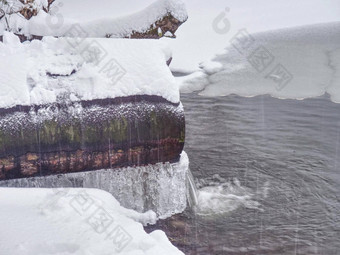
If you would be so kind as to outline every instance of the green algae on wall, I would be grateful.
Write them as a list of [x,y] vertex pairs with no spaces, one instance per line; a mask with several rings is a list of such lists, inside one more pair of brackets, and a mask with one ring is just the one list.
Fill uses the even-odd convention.
[[[123,98],[108,100],[99,100],[82,102],[82,110],[79,116],[74,116],[73,110],[65,111],[65,106],[43,106],[36,108],[13,109],[0,112],[0,179],[9,179],[81,171],[88,171],[97,169],[150,164],[161,162],[173,162],[178,160],[184,145],[184,114],[178,106],[156,96],[136,96],[132,98]],[[17,118],[16,113],[21,110],[22,118]],[[48,109],[51,111],[46,114],[40,114]],[[58,109],[63,107],[62,112]]]

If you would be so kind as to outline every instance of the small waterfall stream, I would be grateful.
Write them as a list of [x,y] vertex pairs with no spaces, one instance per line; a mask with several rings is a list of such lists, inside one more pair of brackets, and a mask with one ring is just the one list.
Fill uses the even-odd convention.
[[188,205],[192,208],[194,208],[198,203],[198,191],[196,185],[194,181],[194,178],[190,169],[190,167],[187,172],[187,197]]

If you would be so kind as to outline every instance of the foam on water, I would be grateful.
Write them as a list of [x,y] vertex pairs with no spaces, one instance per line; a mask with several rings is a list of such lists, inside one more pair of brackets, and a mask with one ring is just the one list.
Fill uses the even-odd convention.
[[[241,207],[244,207],[250,209],[262,210],[259,202],[255,200],[258,194],[246,187],[242,186],[237,178],[232,178],[231,180],[227,180],[223,178],[216,174],[210,179],[197,186],[204,186],[200,188],[198,190],[197,204],[195,208],[197,214],[207,216],[211,215],[224,214],[232,212]],[[203,185],[209,184],[207,186]],[[264,189],[266,192],[268,191]]]

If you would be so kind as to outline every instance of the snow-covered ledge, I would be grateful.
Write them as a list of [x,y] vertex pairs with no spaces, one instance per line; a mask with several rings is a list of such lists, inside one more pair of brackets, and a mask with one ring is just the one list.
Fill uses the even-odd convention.
[[[104,0],[100,4],[95,0],[88,0],[81,3],[77,0],[68,0],[64,2],[60,0],[53,1],[50,7],[48,1],[34,0],[33,3],[24,5],[18,0],[12,0],[14,7],[3,6],[3,10],[7,13],[0,20],[0,40],[4,31],[10,31],[20,36],[21,41],[28,39],[40,39],[44,36],[69,37],[122,38],[151,38],[156,39],[164,36],[171,37],[175,37],[175,33],[179,26],[186,21],[188,17],[185,6],[180,0],[158,0],[147,6],[150,1],[144,1],[140,3],[133,1],[120,1],[120,2]],[[105,8],[110,10],[109,14],[105,12]],[[96,6],[101,8],[96,10]]]
[[110,40],[103,38],[60,38],[46,37],[41,41],[35,40],[31,42],[20,43],[19,38],[12,33],[4,32],[4,43],[0,43],[0,54],[1,58],[0,65],[1,90],[0,95],[0,108],[9,108],[17,105],[26,106],[56,103],[61,100],[63,101],[78,102],[85,100],[103,99],[139,95],[159,96],[174,104],[178,104],[180,100],[178,85],[166,63],[171,57],[171,50],[165,42],[156,40],[118,39]]
[[61,38],[45,37],[42,41],[35,40],[23,43],[12,33],[4,32],[4,43],[0,43],[0,86],[0,172],[1,186],[30,187],[86,187],[99,188],[109,191],[124,205],[142,212],[153,209],[159,218],[183,211],[186,206],[185,190],[186,186],[187,161],[180,156],[184,143],[184,112],[180,102],[178,86],[166,63],[172,55],[165,43],[157,40],[146,40],[71,38]]

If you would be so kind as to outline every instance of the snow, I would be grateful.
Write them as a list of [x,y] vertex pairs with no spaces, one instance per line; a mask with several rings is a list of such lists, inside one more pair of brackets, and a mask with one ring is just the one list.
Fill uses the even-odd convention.
[[106,255],[117,254],[128,255],[148,254],[152,255],[159,254],[184,254],[170,243],[164,232],[157,230],[149,234],[144,231],[142,224],[135,220],[144,221],[155,217],[152,212],[141,214],[122,208],[115,198],[105,191],[93,189],[42,189],[32,188],[28,189],[16,188],[0,188],[0,222],[2,231],[0,231],[0,251],[13,255],[60,254],[92,255],[99,254]]
[[[52,6],[51,13],[48,14],[41,10],[37,16],[32,17],[30,20],[26,20],[17,14],[10,15],[9,21],[9,25],[13,32],[19,32],[26,35],[57,36],[62,36],[69,35],[75,25],[81,26],[82,33],[77,36],[83,37],[104,37],[109,36],[118,38],[130,36],[134,30],[142,33],[146,31],[156,22],[168,14],[170,14],[180,21],[185,21],[187,17],[185,6],[180,0],[159,0],[153,3],[150,1],[125,1],[115,2],[107,0],[101,2],[100,6],[95,0],[86,0],[79,4],[79,1],[73,0],[63,1],[59,0],[54,2]],[[2,19],[2,26],[5,27],[5,21]],[[0,34],[2,34],[1,28]]]
[[[189,18],[179,29],[176,33],[177,39],[162,38],[161,41],[165,41],[171,45],[173,59],[170,66],[172,71],[184,73],[196,73],[191,76],[177,78],[183,91],[201,90],[210,84],[202,94],[207,95],[226,95],[232,93],[247,96],[257,95],[262,93],[271,95],[281,98],[302,98],[320,95],[326,92],[331,94],[333,101],[339,102],[337,82],[339,74],[331,68],[338,65],[336,49],[331,50],[332,56],[323,54],[323,49],[328,50],[328,46],[319,46],[307,41],[310,47],[292,46],[294,39],[289,42],[290,49],[280,53],[279,42],[274,50],[277,59],[282,56],[291,68],[297,68],[295,77],[292,83],[283,90],[278,91],[264,79],[249,69],[245,75],[245,67],[248,63],[243,63],[230,47],[228,49],[229,53],[224,52],[225,47],[230,46],[230,41],[240,29],[244,28],[250,33],[262,31],[276,30],[280,28],[295,27],[302,25],[313,25],[320,23],[339,21],[340,13],[340,3],[330,0],[302,0],[298,2],[291,0],[279,0],[274,2],[269,0],[261,0],[256,2],[232,0],[227,3],[222,0],[215,1],[213,5],[209,2],[201,0],[184,0],[184,4],[178,1],[158,1],[154,3],[150,0],[142,1],[129,0],[125,1],[118,1],[103,0],[100,5],[95,4],[94,0],[83,1],[81,5],[74,0],[64,2],[58,1],[53,4],[52,16],[41,12],[27,23],[18,17],[10,17],[14,28],[30,34],[34,33],[63,35],[67,34],[88,37],[104,36],[109,32],[112,37],[120,36],[131,33],[133,29],[146,30],[161,15],[168,11],[182,21],[188,17],[184,7],[188,8]],[[234,85],[226,86],[221,90],[214,79],[221,79],[223,72],[233,75],[229,80],[238,81],[242,86]],[[216,54],[231,56],[229,64],[224,61],[222,70],[215,58]],[[284,54],[295,51],[300,57],[295,63]],[[48,91],[38,90],[37,100],[32,97],[32,102],[38,101],[42,97],[47,97]],[[316,63],[312,69],[316,70],[319,63],[322,68],[315,73],[306,70],[308,63]],[[94,88],[85,82],[83,90],[77,93],[85,94]],[[263,86],[249,87],[249,76],[255,82],[260,82]],[[87,70],[84,75],[86,80],[92,74],[92,70]],[[322,61],[329,61],[330,65],[326,71]],[[70,28],[78,25],[79,30],[70,33]],[[332,84],[325,80],[332,73]],[[308,53],[316,51],[315,59]],[[290,88],[297,82],[301,83],[294,89]],[[304,37],[296,35],[297,42]],[[77,101],[77,97],[71,94],[71,98]],[[278,78],[271,73],[272,80]],[[311,85],[303,87],[302,83]],[[305,73],[300,77],[299,72]],[[88,67],[83,66],[83,71]],[[66,74],[71,71],[65,70]],[[309,79],[307,73],[311,74]],[[169,36],[169,32],[164,35]]]
[[190,93],[190,92],[203,90],[209,83],[208,77],[205,73],[201,71],[197,71],[188,75],[176,77],[176,80],[179,85],[181,93]]
[[[223,1],[215,1],[213,5],[209,2],[201,0],[184,0],[188,10],[189,18],[176,33],[177,38],[173,40],[166,38],[160,39],[168,42],[173,50],[173,60],[170,66],[172,71],[188,75],[175,78],[181,86],[181,92],[199,91],[202,96],[225,96],[233,93],[244,96],[251,96],[267,94],[280,98],[290,98],[301,99],[329,93],[333,102],[340,102],[339,73],[339,49],[340,41],[338,36],[340,29],[336,24],[340,19],[340,2],[315,0],[304,0],[300,1],[286,0],[271,1],[267,0],[261,0],[257,2],[232,0],[227,3]],[[231,45],[231,41],[241,29],[245,29],[249,34],[256,36],[256,46],[264,45],[275,56],[276,64],[280,63],[289,70],[294,77],[292,81],[282,89],[278,89],[277,84],[272,81],[278,78],[275,74],[268,75],[271,79],[265,79],[266,72],[260,74],[250,65],[245,56],[236,51]],[[310,26],[300,29],[298,26]],[[248,54],[255,48],[251,48]]]
[[[186,6],[189,18],[177,31],[175,40],[166,38],[161,39],[169,42],[173,51],[173,60],[170,67],[173,71],[190,73],[198,70],[200,62],[205,62],[214,58],[216,54],[223,52],[225,47],[227,47],[230,40],[240,29],[245,28],[252,34],[258,32],[273,30],[277,29],[331,22],[340,21],[340,1],[326,0],[278,0],[274,1],[268,0],[260,0],[256,1],[244,0],[216,0],[212,2],[203,0],[183,0]],[[226,28],[224,32],[222,28]]]
[[[209,96],[223,96],[231,94],[235,94],[247,97],[266,94],[279,98],[301,99],[320,96],[326,93],[330,94],[332,102],[340,103],[340,64],[339,60],[340,52],[340,22],[332,22],[323,24],[276,30],[258,33],[250,34],[244,29],[242,33],[250,42],[246,49],[237,40],[231,41],[228,47],[211,61],[206,62],[200,65],[201,69],[189,76],[180,77],[176,80],[181,84],[181,92],[199,91],[200,95]],[[257,55],[266,51],[266,58],[271,61],[262,66]],[[280,83],[278,79],[285,73],[287,81]]]
[[[0,96],[0,105],[11,105],[20,104],[21,102],[25,102],[29,100],[28,95],[25,91],[27,90],[26,81],[26,74],[27,72],[25,64],[25,59],[24,55],[21,51],[17,49],[20,42],[17,42],[16,37],[11,35],[10,33],[6,33],[4,40],[6,44],[12,45],[12,47],[6,47],[0,42],[0,81],[1,85]],[[22,65],[22,68],[18,69],[18,65]],[[8,54],[3,53],[5,48]],[[6,70],[10,70],[10,72],[4,71]]]
[[0,43],[0,57],[5,61],[1,61],[0,78],[2,89],[0,96],[0,108],[6,108],[18,105],[36,105],[53,103],[65,97],[72,101],[99,99],[135,95],[154,95],[161,96],[170,101],[175,103],[179,102],[179,88],[166,63],[171,56],[171,52],[166,43],[154,40],[149,40],[90,38],[60,38],[46,37],[41,41],[36,40],[20,44],[16,36],[8,32],[4,32],[4,43]]
[[174,35],[169,31],[168,31],[163,35],[166,37],[173,37]]
[[174,0],[146,0],[142,1],[130,0],[119,1],[105,0],[101,0],[100,5],[98,4],[96,0],[83,0],[81,6],[77,0],[67,0],[69,1],[56,0],[52,6],[54,13],[59,12],[66,18],[83,22],[105,18],[119,17],[131,15],[131,14],[140,12],[146,9],[153,10],[152,15],[156,15],[160,16],[168,11],[171,12],[174,17],[182,21],[188,17],[182,1]]

